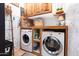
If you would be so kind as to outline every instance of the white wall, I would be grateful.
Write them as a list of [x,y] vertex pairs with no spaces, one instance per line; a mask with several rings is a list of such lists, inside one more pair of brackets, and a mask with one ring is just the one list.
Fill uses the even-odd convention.
[[77,4],[73,4],[69,5],[66,15],[66,24],[68,25],[69,31],[69,43],[68,41],[69,45],[68,50],[69,53],[67,54],[74,56],[72,55],[77,56],[79,56],[79,46],[78,48],[79,44],[79,4],[75,3]]

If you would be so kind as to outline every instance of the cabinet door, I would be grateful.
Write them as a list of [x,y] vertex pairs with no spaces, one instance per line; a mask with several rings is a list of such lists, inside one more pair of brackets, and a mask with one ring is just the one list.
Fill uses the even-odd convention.
[[36,15],[35,14],[35,8],[36,10],[35,5],[34,3],[31,3],[31,10],[32,12],[30,16]]
[[34,10],[34,15],[38,15],[43,14],[50,12],[52,12],[52,4],[48,3],[36,3],[34,4],[34,8],[35,12]]
[[52,4],[50,3],[28,3],[26,4],[25,5],[25,11],[27,16],[33,16],[41,14],[43,14],[47,13],[52,12]]
[[32,4],[28,3],[27,3],[25,7],[26,9],[25,8],[26,14],[27,16],[31,16],[32,14]]
[[38,8],[39,8],[37,3],[34,3],[34,12],[33,12],[35,16],[39,11],[38,10]]
[[40,14],[42,5],[41,3],[36,3],[35,2],[34,7],[35,13],[34,11],[35,15],[36,15]]
[[52,4],[48,3],[42,3],[41,12],[43,13],[52,12]]
[[44,12],[51,12],[52,8],[52,5],[48,3],[44,3],[43,6],[43,8],[42,8]]

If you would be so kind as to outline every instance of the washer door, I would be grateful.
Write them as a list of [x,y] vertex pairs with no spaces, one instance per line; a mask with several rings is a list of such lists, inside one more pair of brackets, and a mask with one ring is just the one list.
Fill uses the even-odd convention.
[[49,53],[51,55],[57,55],[61,53],[63,48],[61,42],[55,37],[51,36],[47,36],[43,41],[43,47],[47,53]]
[[30,40],[28,35],[26,34],[23,35],[23,40],[24,44],[28,45]]

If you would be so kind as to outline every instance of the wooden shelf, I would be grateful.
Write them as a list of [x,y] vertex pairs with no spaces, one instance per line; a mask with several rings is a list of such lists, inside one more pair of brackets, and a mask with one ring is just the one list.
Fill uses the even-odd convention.
[[35,42],[39,42],[40,44],[40,39],[34,39]]
[[34,53],[39,54],[40,54],[40,48],[36,49],[38,50],[33,50]]
[[41,54],[34,51],[32,53],[38,56],[41,56]]
[[59,14],[54,14],[54,16],[66,15],[64,14],[66,13],[63,13]]
[[37,50],[33,50],[34,52],[39,53],[40,53],[40,50],[38,48]]
[[34,26],[32,27],[22,28],[21,26],[21,29],[65,29],[69,26]]

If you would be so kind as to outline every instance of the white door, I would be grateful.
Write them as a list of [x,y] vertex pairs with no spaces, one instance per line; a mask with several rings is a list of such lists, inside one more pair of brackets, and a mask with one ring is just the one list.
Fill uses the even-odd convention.
[[14,43],[14,47],[16,48],[20,48],[20,28],[19,24],[20,20],[20,8],[13,5],[11,5],[12,7],[12,19],[13,27],[13,31]]

